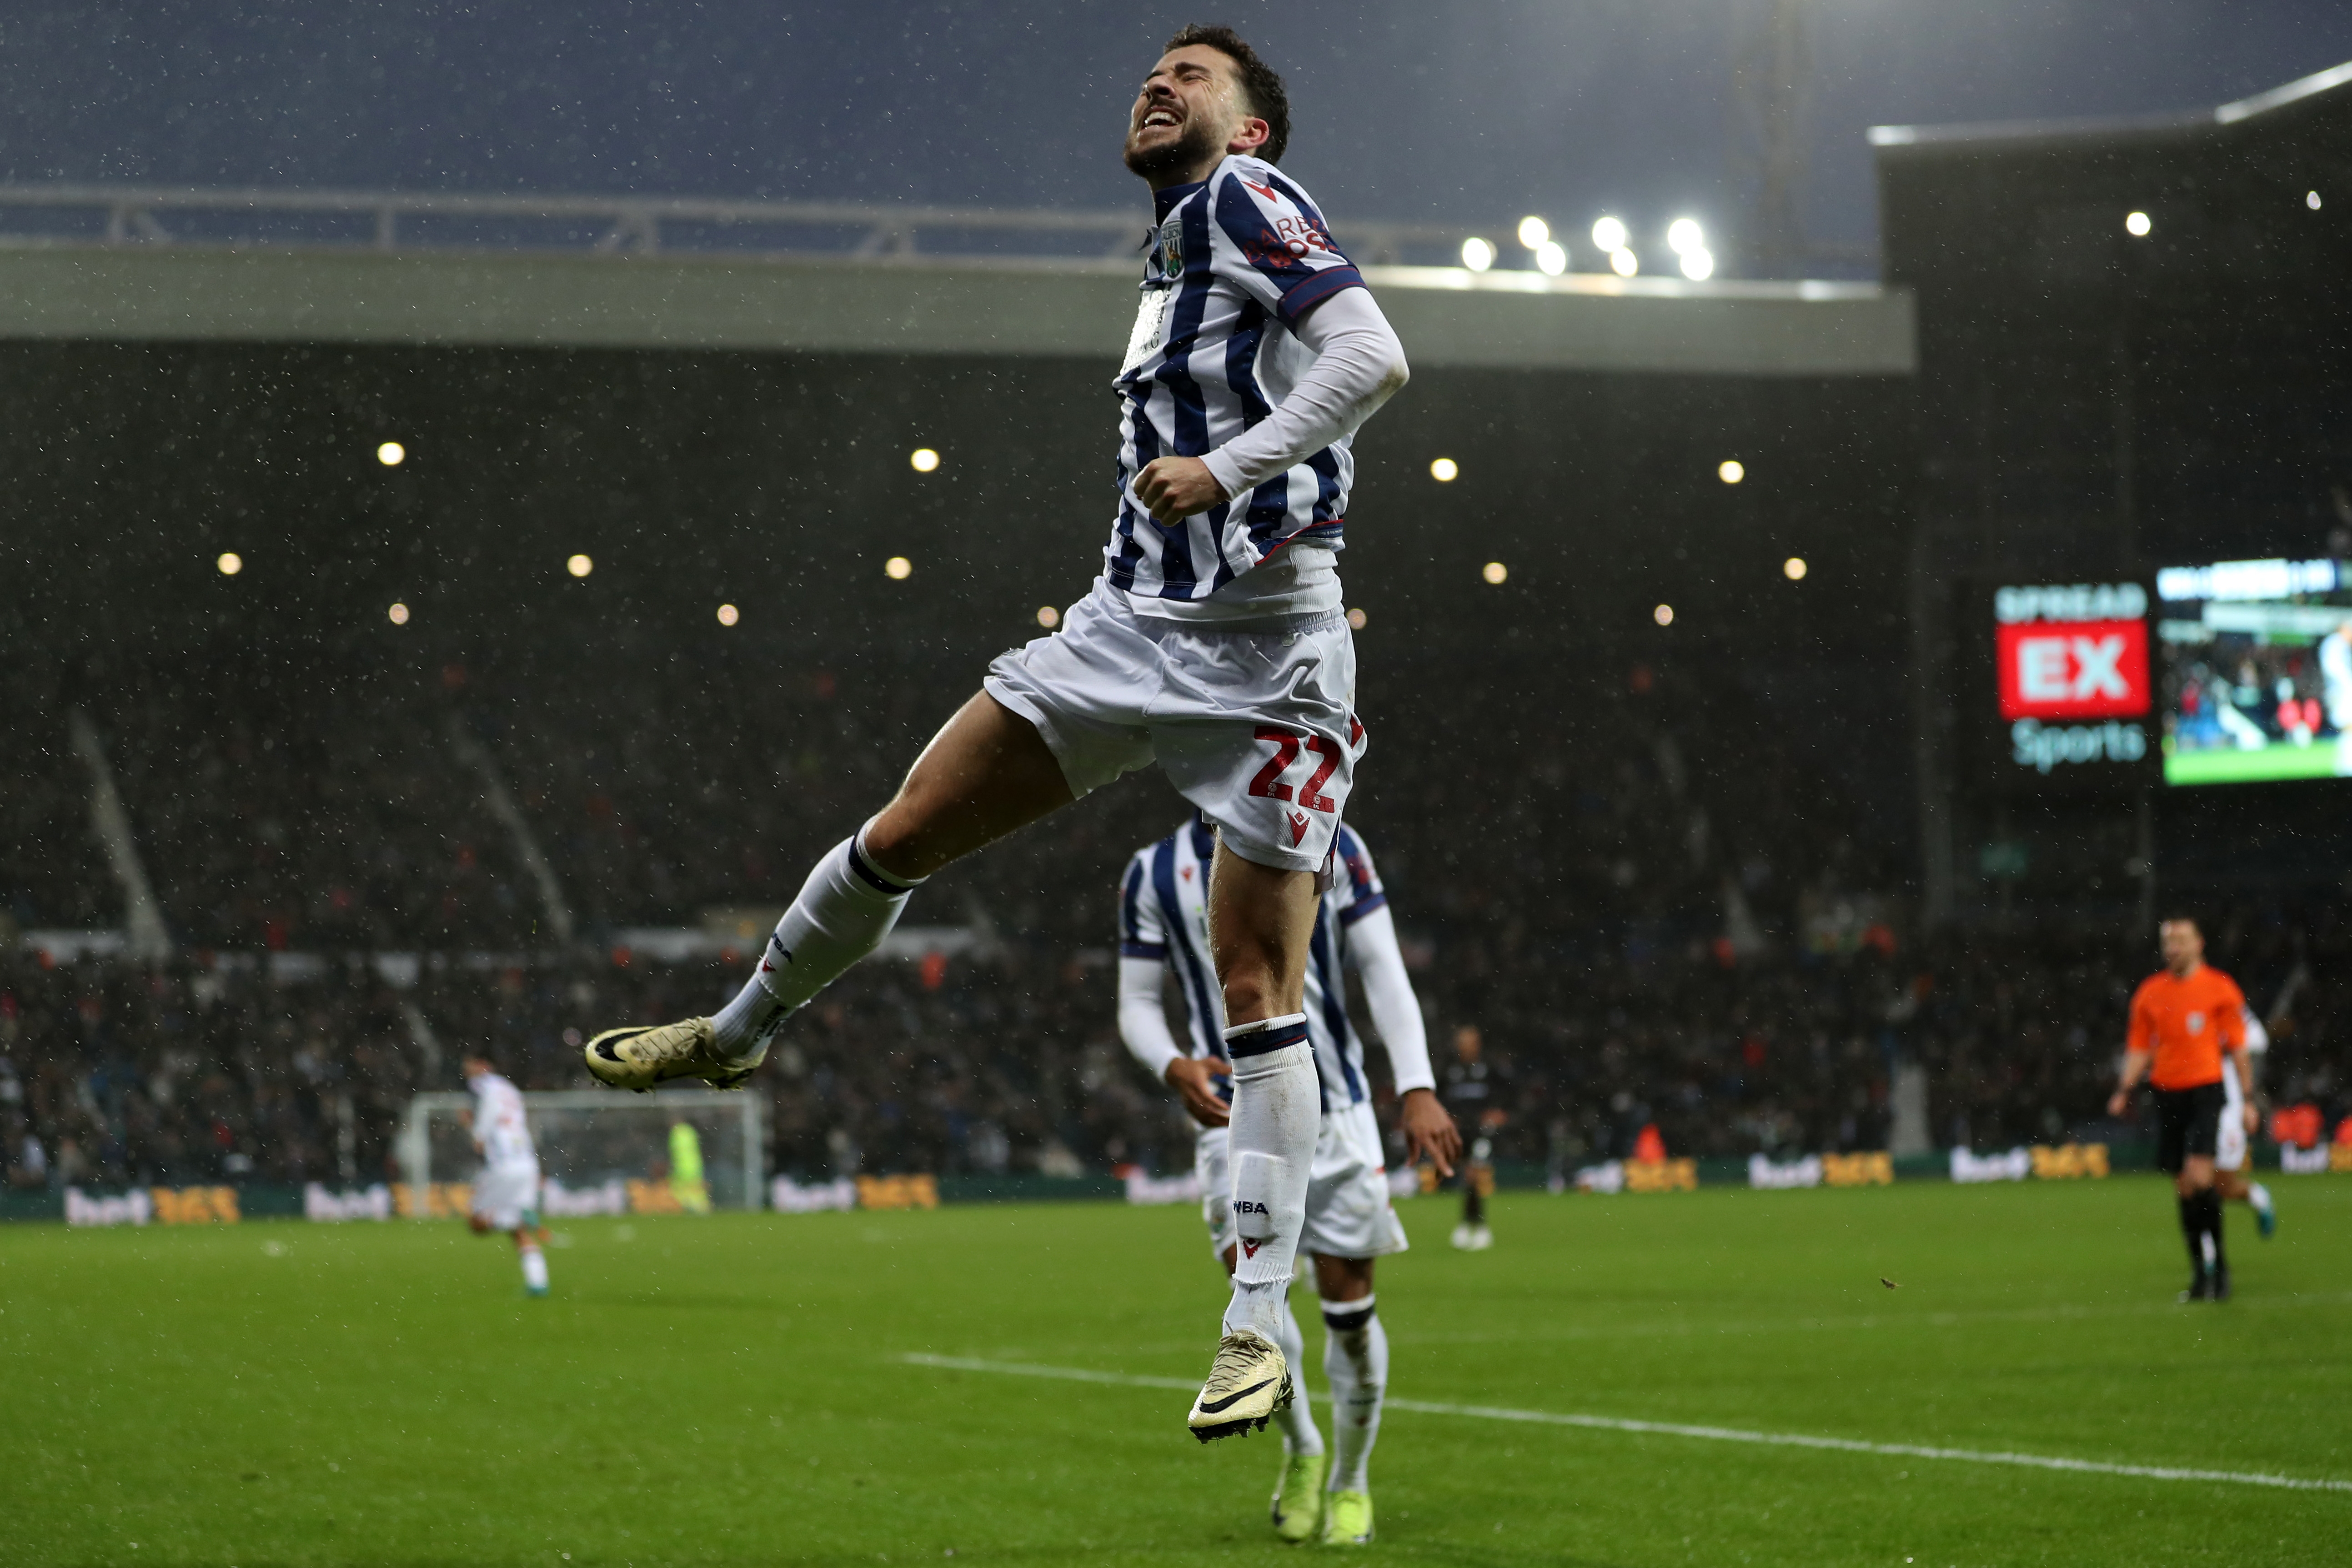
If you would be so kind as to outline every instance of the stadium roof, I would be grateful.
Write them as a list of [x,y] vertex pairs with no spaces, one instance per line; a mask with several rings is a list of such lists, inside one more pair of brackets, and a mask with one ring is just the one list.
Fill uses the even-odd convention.
[[2084,120],[2020,121],[1941,126],[1876,125],[1868,132],[1869,142],[1884,154],[1950,149],[1976,152],[2004,142],[2021,144],[2122,142],[2202,134],[2318,99],[2352,100],[2352,62],[2347,62],[2246,98],[2209,109],[2173,114]]
[[[1042,215],[809,207],[604,200],[0,187],[0,209],[90,209],[87,232],[0,236],[0,340],[317,342],[1113,358],[1132,323],[1136,265],[1125,253],[1142,227],[1132,215],[1063,214],[1057,219],[1082,254],[1055,257],[918,253],[914,229],[1000,226]],[[1366,268],[1416,365],[1775,376],[1910,374],[1916,362],[1908,292],[1856,283],[1706,281],[1391,264]],[[787,252],[677,247],[662,227],[761,224],[831,225],[853,247]],[[431,223],[503,216],[567,222],[591,243],[538,247],[428,244]],[[363,238],[339,242],[298,226],[291,243],[256,226],[225,229],[220,213],[241,207],[321,225],[342,216]],[[1432,242],[1418,227],[1365,225],[1362,254],[1401,256]]]

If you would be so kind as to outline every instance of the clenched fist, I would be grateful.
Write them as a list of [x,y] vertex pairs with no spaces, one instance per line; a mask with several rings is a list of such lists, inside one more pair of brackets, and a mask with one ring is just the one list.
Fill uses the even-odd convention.
[[1226,499],[1222,487],[1200,458],[1165,456],[1150,462],[1138,474],[1133,487],[1136,494],[1156,521],[1167,525],[1201,512]]

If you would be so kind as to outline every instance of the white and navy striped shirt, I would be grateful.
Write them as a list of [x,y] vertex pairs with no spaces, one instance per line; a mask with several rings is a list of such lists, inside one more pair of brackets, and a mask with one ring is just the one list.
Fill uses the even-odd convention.
[[[1185,995],[1188,1054],[1195,1058],[1223,1059],[1222,997],[1207,939],[1206,889],[1215,840],[1210,829],[1197,819],[1133,856],[1122,881],[1119,915],[1122,957],[1165,961]],[[1348,1014],[1344,963],[1347,929],[1387,903],[1386,894],[1360,837],[1343,824],[1335,844],[1345,874],[1322,899],[1310,948],[1304,992],[1308,1034],[1326,1110],[1360,1103],[1369,1097],[1362,1043]]]
[[1286,546],[1307,542],[1339,549],[1353,470],[1349,437],[1343,437],[1249,492],[1172,524],[1159,524],[1133,493],[1140,468],[1161,456],[1203,457],[1267,418],[1314,359],[1290,330],[1311,306],[1362,281],[1304,190],[1261,159],[1229,154],[1207,180],[1155,192],[1158,220],[1135,327],[1116,387],[1122,398],[1118,516],[1106,556],[1107,583],[1138,595],[1187,601],[1204,598]]

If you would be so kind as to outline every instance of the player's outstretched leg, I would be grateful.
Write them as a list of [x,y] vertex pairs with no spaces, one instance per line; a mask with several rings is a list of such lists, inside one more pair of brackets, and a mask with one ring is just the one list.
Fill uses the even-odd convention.
[[1368,1544],[1374,1534],[1368,1477],[1369,1459],[1377,1438],[1389,1370],[1389,1345],[1371,1295],[1350,1300],[1322,1302],[1328,1333],[1324,1363],[1332,1392],[1335,1455],[1329,1479],[1330,1495],[1322,1541],[1325,1544]]
[[760,1064],[781,1021],[882,942],[922,879],[897,878],[880,869],[863,846],[871,824],[823,857],[770,938],[759,967],[734,1000],[713,1017],[604,1031],[590,1041],[584,1054],[588,1068],[600,1080],[615,1087],[646,1091],[666,1079],[697,1077],[720,1088],[736,1087]]
[[759,968],[734,1000],[713,1017],[603,1031],[588,1042],[583,1052],[588,1070],[607,1085],[644,1091],[671,1079],[696,1078],[724,1089],[737,1086],[760,1064],[777,1028],[789,1015],[880,944],[897,921],[910,892],[936,870],[1075,799],[1059,763],[1032,723],[984,693],[971,699],[929,743],[885,811],[821,858],[772,934]]

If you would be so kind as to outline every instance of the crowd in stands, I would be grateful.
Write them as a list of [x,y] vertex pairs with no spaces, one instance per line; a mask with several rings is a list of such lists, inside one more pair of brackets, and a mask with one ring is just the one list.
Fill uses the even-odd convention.
[[72,746],[64,710],[55,700],[56,672],[37,662],[16,661],[0,669],[0,731],[9,742],[0,748],[0,918],[16,926],[90,928],[120,923],[121,897],[91,826],[91,774]]
[[[119,921],[122,897],[90,827],[91,767],[67,735],[77,707],[100,738],[178,952],[170,962],[52,961],[17,942],[0,959],[0,1164],[14,1185],[383,1180],[410,1096],[456,1086],[458,1057],[482,1049],[529,1089],[578,1086],[578,1043],[596,1027],[710,1010],[747,973],[744,951],[672,961],[625,949],[633,928],[693,926],[719,908],[773,916],[814,858],[883,796],[959,689],[924,669],[806,670],[767,681],[760,723],[741,721],[750,668],[640,668],[587,680],[524,679],[450,661],[402,674],[356,669],[320,655],[107,671],[19,667],[1,694],[19,745],[0,760],[0,899],[19,928],[93,927]],[[2130,988],[2154,963],[2152,944],[2124,937],[1917,936],[1902,914],[1900,853],[1828,771],[1790,752],[1762,698],[1735,683],[1637,668],[1562,703],[1497,689],[1471,703],[1401,661],[1363,696],[1373,744],[1351,812],[1387,880],[1441,1062],[1454,1026],[1477,1025],[1503,1089],[1502,1159],[1558,1169],[1623,1154],[1654,1124],[1672,1152],[1719,1157],[1885,1148],[1893,1131],[1897,1064],[1924,1068],[1932,1142],[1989,1149],[2099,1131]],[[763,1076],[776,1168],[794,1173],[1181,1169],[1191,1137],[1169,1094],[1129,1063],[1114,1026],[1111,889],[1128,851],[1177,825],[1186,808],[1156,775],[1120,785],[934,879],[908,920],[982,933],[971,952],[866,964],[820,997],[784,1034]],[[2346,1114],[2336,987],[2352,936],[2333,912],[2249,905],[2211,919],[2212,952],[2273,1022],[2268,1089]],[[577,940],[560,944],[515,826],[491,805],[496,773],[576,914]]]

